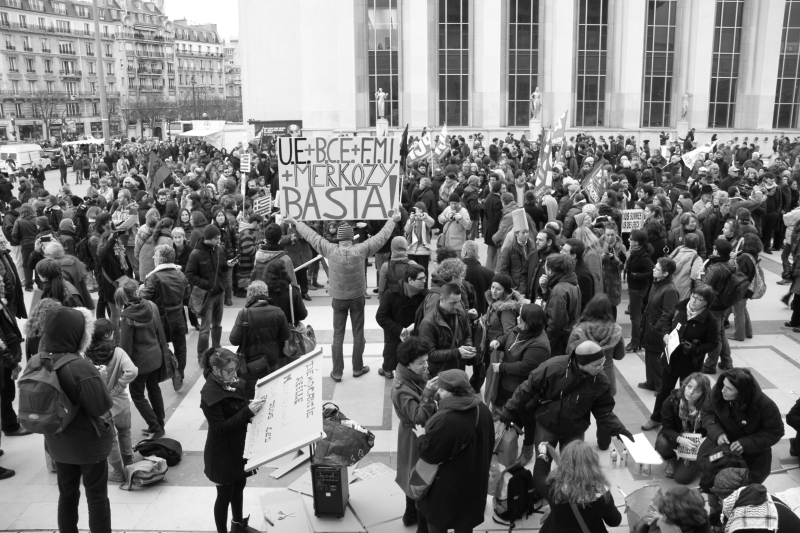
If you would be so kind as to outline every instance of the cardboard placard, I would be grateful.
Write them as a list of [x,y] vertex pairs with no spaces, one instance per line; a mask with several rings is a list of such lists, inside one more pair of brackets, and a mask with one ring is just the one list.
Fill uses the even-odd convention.
[[278,164],[281,214],[305,221],[324,220],[388,220],[400,202],[400,139],[391,137],[299,137],[289,138],[279,138],[278,149]]
[[240,171],[246,174],[249,174],[251,170],[251,157],[252,157],[250,153],[246,153],[240,156]]
[[694,442],[697,446],[693,449],[683,445],[679,444],[676,451],[677,457],[693,461],[697,461],[697,452],[703,439],[703,435],[696,433],[681,433],[681,436]]
[[249,471],[277,458],[295,451],[324,438],[322,411],[322,348],[318,347],[315,351],[263,378],[256,384],[255,395],[256,400],[264,398],[264,405],[248,426],[244,456],[248,460],[245,469]]
[[622,210],[622,216],[621,233],[629,233],[635,229],[641,229],[644,223],[645,212],[643,210],[635,209]]

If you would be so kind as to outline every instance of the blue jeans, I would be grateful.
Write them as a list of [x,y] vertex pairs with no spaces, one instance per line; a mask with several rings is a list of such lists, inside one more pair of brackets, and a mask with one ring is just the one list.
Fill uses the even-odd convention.
[[119,413],[113,417],[113,423],[116,430],[116,437],[112,444],[112,448],[108,458],[111,463],[123,461],[121,455],[133,457],[131,430],[131,411],[128,409]]
[[90,531],[94,533],[111,533],[111,519],[110,506],[108,498],[108,464],[105,459],[96,463],[79,465],[56,462],[56,468],[59,496],[57,516],[58,527],[60,533],[78,533],[80,490],[81,477],[82,478],[87,500],[89,519],[88,523]]
[[205,312],[200,317],[200,328],[197,346],[197,352],[199,359],[209,346],[209,332],[211,335],[213,347],[219,347],[221,338],[222,329],[221,324],[224,307],[224,293],[220,293],[209,297],[209,301],[206,304]]
[[735,330],[734,335],[736,339],[742,341],[753,336],[752,326],[749,313],[747,306],[748,299],[744,298],[733,305],[734,321]]
[[724,322],[726,314],[726,310],[721,311],[713,310],[710,312],[718,322],[719,326],[719,343],[715,349],[709,353],[703,367],[706,371],[714,371],[718,361],[726,368],[732,367],[732,358],[727,336],[725,332]]
[[350,314],[353,337],[353,343],[352,364],[354,372],[360,372],[363,367],[363,353],[365,348],[364,323],[365,297],[361,296],[354,299],[341,299],[333,298],[331,303],[334,312],[333,321],[334,330],[332,350],[333,362],[333,375],[342,376],[344,369],[344,360],[343,347],[348,313]]

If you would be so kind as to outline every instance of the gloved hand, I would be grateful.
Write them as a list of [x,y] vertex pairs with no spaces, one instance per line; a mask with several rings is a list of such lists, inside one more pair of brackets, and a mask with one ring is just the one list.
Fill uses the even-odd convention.
[[633,436],[628,430],[623,428],[624,429],[620,430],[617,436],[619,439],[622,435],[623,436],[627,437],[630,441],[634,441],[634,437]]

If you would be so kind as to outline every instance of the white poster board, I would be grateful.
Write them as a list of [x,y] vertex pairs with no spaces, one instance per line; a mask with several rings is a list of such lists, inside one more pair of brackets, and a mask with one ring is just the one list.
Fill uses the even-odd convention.
[[641,229],[644,223],[645,211],[638,209],[626,209],[622,211],[621,233],[629,233],[635,229]]
[[658,465],[662,464],[663,460],[643,433],[633,434],[634,441],[629,440],[626,436],[620,436],[628,451],[631,457],[635,463],[644,464]]
[[278,165],[281,214],[305,221],[324,220],[388,220],[400,203],[400,139],[392,137],[366,137],[282,137],[278,139]]
[[244,455],[247,460],[245,469],[249,471],[277,458],[297,450],[324,438],[322,410],[322,347],[317,347],[315,351],[263,378],[256,384],[255,399],[265,398],[265,404],[248,426]]
[[248,175],[251,171],[251,153],[246,153],[240,156],[240,171]]

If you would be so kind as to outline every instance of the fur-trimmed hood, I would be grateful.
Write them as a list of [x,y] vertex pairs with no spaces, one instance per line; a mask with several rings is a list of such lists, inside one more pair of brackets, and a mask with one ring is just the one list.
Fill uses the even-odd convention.
[[181,266],[174,263],[164,263],[166,264],[161,264],[155,267],[154,270],[148,273],[146,277],[150,277],[153,274],[160,271],[169,270],[176,270],[181,271]]
[[94,332],[95,316],[89,309],[83,307],[71,308],[60,306],[49,310],[45,319],[45,325],[39,350],[55,353],[70,353],[85,354],[91,344],[92,338]]
[[524,296],[517,291],[512,289],[511,294],[504,300],[495,302],[491,295],[491,289],[486,289],[485,294],[486,300],[488,305],[494,308],[496,312],[511,311],[518,314],[524,301]]

